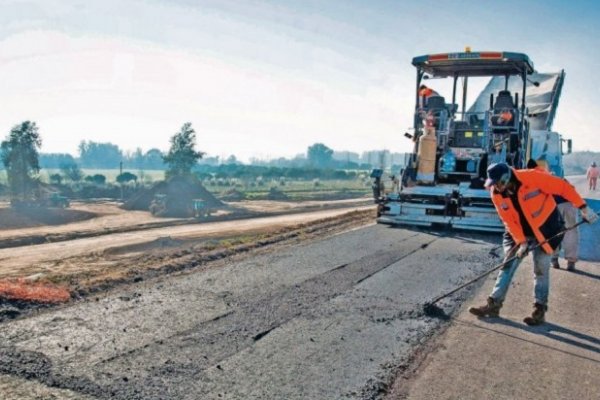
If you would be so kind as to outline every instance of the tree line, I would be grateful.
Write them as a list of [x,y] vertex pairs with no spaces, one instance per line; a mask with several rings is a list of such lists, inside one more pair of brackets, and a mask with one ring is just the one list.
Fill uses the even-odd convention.
[[[106,185],[106,176],[99,174],[85,176],[81,168],[106,169],[113,169],[117,168],[141,170],[148,169],[165,169],[165,179],[180,176],[193,176],[200,179],[224,178],[255,179],[259,177],[277,179],[283,178],[298,179],[354,179],[358,174],[354,171],[347,171],[341,168],[358,169],[371,167],[333,159],[333,150],[320,142],[308,147],[305,161],[301,167],[279,167],[271,165],[244,165],[230,158],[226,164],[199,163],[206,153],[196,150],[196,134],[190,122],[185,123],[178,132],[171,137],[169,150],[164,153],[155,148],[144,153],[139,149],[131,154],[124,154],[115,144],[84,141],[79,145],[79,159],[69,154],[41,154],[42,140],[37,123],[30,121],[25,121],[12,128],[9,134],[1,144],[1,153],[2,165],[7,173],[11,201],[26,202],[35,197],[41,184],[39,173],[42,168],[55,169],[60,171],[49,175],[50,184],[60,185],[65,181],[78,183],[84,181],[97,185]],[[125,171],[117,176],[116,181],[121,184],[138,180],[137,176],[131,172]]]
[[[41,168],[40,161],[40,152],[42,141],[37,124],[31,121],[25,121],[13,127],[7,137],[0,145],[0,156],[7,175],[11,204],[16,205],[27,205],[34,204],[41,195],[41,184],[39,173]],[[190,123],[186,122],[177,133],[170,138],[171,147],[166,154],[161,154],[161,159],[166,167],[165,174],[166,179],[178,176],[191,176],[193,168],[204,153],[196,150],[196,134]],[[79,181],[84,177],[78,165],[73,158],[63,157],[55,157],[58,165],[65,177],[73,181]],[[96,160],[98,147],[87,143],[82,143],[80,150],[82,155],[93,155],[92,159]],[[125,171],[117,177],[118,183],[136,179],[135,175]],[[106,178],[101,175],[90,176],[90,181],[103,184]],[[50,179],[61,182],[63,175],[54,174]],[[120,153],[114,147],[108,146],[115,156]]]
[[[167,159],[177,164],[170,155],[156,148],[144,152],[140,147],[132,152],[126,152],[113,143],[88,141],[84,140],[78,146],[78,157],[67,153],[37,153],[39,168],[44,169],[60,169],[67,178],[78,181],[78,169],[126,169],[138,171],[149,170],[168,170]],[[307,148],[305,155],[301,155],[288,159],[282,157],[277,159],[267,161],[252,159],[250,165],[265,166],[280,168],[321,169],[369,169],[378,162],[366,163],[355,160],[333,158],[334,150],[322,143],[315,143]],[[201,169],[203,165],[215,166],[225,164],[241,164],[233,154],[223,161],[216,157],[209,157],[202,160],[206,154],[200,151],[200,157],[195,159],[194,164],[188,167]],[[189,122],[186,127],[182,127],[182,131],[193,130]],[[180,137],[184,144],[189,141],[189,137]],[[34,125],[37,133],[38,129],[34,122],[26,121],[26,123]],[[182,144],[171,142],[171,147],[176,147]]]
[[275,179],[286,178],[296,180],[302,179],[307,180],[317,179],[328,180],[345,180],[354,179],[360,174],[355,170],[333,169],[328,168],[298,167],[282,167],[251,165],[231,164],[209,165],[198,164],[193,171],[198,178],[203,180],[215,178],[218,179],[225,179],[234,178],[242,180],[253,180],[257,178]]
[[102,143],[90,141],[82,141],[78,147],[79,158],[67,153],[41,153],[39,156],[40,167],[48,169],[60,169],[63,165],[78,164],[81,168],[94,169],[117,169],[121,167],[129,169],[142,170],[165,170],[167,167],[163,159],[164,155],[161,150],[154,148],[144,152],[139,148],[131,153],[122,151],[117,145],[110,143]]

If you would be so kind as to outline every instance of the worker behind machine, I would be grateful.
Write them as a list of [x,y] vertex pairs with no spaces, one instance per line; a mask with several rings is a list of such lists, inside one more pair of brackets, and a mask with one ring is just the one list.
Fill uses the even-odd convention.
[[515,116],[514,114],[515,104],[512,97],[510,91],[504,90],[498,93],[495,103],[493,107],[493,113],[491,122],[493,126],[502,127],[509,127],[514,125],[514,120]]
[[505,108],[500,111],[500,112],[498,116],[497,123],[499,125],[503,125],[505,126],[512,125],[513,118],[513,114],[512,113],[509,109]]
[[[567,261],[567,271],[574,271],[578,256],[579,244],[579,229],[576,227],[569,230],[564,234],[562,242],[555,250],[551,258],[551,266],[556,269],[560,269],[559,259],[560,249],[562,248],[564,252],[564,256]],[[567,227],[571,227],[576,226],[577,222],[578,210],[571,203],[561,196],[553,196],[557,206],[558,212]],[[527,164],[527,169],[534,169],[545,173],[552,174],[547,159],[543,156],[536,160],[530,159]]]
[[418,95],[419,93],[419,104],[420,108],[424,108],[427,104],[427,101],[429,97],[434,96],[439,96],[439,93],[423,84],[421,86],[420,84]]
[[589,185],[589,189],[590,191],[594,190],[595,191],[596,189],[597,181],[600,176],[600,170],[597,165],[596,162],[592,162],[586,173],[586,176],[588,180]]

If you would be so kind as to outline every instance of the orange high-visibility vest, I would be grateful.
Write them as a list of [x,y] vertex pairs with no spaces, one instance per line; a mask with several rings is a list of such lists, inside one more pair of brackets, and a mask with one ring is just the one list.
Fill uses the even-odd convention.
[[420,90],[419,94],[421,97],[425,97],[427,98],[433,95],[434,93],[434,91],[430,88],[424,88]]
[[[570,183],[565,180],[535,169],[523,170],[513,170],[512,172],[521,185],[518,190],[517,195],[520,207],[525,218],[532,230],[537,241],[541,243],[559,233],[561,227],[553,195],[558,195],[569,201],[577,208],[582,208],[586,206],[585,202]],[[490,190],[492,200],[506,230],[517,244],[523,244],[526,240],[518,212],[509,196],[505,197],[495,190],[493,185]],[[548,255],[555,251],[549,242],[541,246]]]
[[511,112],[509,111],[503,111],[500,113],[500,117],[503,121],[508,122],[510,122],[511,121],[513,117]]

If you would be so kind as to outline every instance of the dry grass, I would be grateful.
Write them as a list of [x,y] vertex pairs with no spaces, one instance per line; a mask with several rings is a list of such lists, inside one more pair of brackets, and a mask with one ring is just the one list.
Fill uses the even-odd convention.
[[15,279],[13,280],[4,280],[0,281],[0,298],[11,300],[42,303],[60,303],[69,301],[71,296],[68,290],[64,288],[46,283],[40,283],[30,282],[23,279]]

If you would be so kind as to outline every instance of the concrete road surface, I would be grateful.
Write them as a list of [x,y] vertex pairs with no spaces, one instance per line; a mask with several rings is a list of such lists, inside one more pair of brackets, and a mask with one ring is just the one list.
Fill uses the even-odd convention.
[[[436,342],[436,351],[431,352],[412,381],[398,382],[393,394],[387,400],[409,399],[414,400],[445,399],[477,400],[486,399],[502,400],[525,399],[561,399],[596,400],[600,398],[600,300],[598,281],[600,277],[600,263],[578,262],[577,272],[569,272],[563,269],[550,271],[551,287],[548,312],[545,324],[535,327],[526,326],[521,320],[532,312],[532,265],[530,256],[519,268],[515,276],[514,285],[509,292],[500,318],[478,319],[469,313],[466,306],[453,321],[451,327]],[[486,283],[471,304],[476,305],[483,304],[493,285],[494,275]]]

